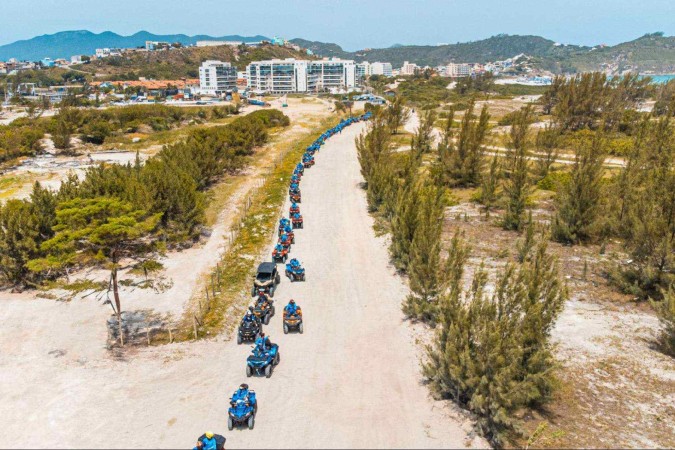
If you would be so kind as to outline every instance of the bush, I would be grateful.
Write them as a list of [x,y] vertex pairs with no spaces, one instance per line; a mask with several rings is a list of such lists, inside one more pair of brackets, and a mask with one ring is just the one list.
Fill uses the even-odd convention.
[[571,179],[571,173],[564,171],[551,171],[542,179],[536,184],[539,189],[557,192],[562,188],[568,185]]

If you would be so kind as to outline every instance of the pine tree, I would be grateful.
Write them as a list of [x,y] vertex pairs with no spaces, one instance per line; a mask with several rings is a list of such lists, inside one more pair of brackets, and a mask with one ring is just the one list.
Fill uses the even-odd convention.
[[499,164],[498,155],[494,155],[488,172],[481,184],[480,201],[483,205],[483,209],[486,215],[486,219],[489,219],[492,208],[496,205],[498,198],[497,191],[499,187]]
[[483,157],[485,150],[484,145],[489,123],[489,117],[487,105],[482,108],[480,116],[477,121],[473,114],[476,101],[472,100],[462,119],[456,141],[448,140],[443,144],[447,146],[443,150],[449,157],[450,161],[446,167],[448,171],[447,176],[454,184],[462,186],[476,186],[480,181],[483,168]]
[[391,134],[397,134],[400,127],[407,122],[410,117],[411,113],[409,109],[405,107],[405,102],[403,96],[396,96],[390,103],[386,110],[386,121]]
[[531,122],[532,108],[528,106],[515,114],[510,133],[511,140],[507,157],[507,164],[508,177],[504,187],[507,198],[506,210],[501,225],[507,230],[515,230],[519,231],[522,227],[529,190],[529,171],[528,133]]
[[430,184],[423,187],[419,194],[419,203],[417,223],[410,249],[410,261],[408,271],[412,294],[407,298],[404,310],[409,316],[426,321],[434,321],[436,316],[436,302],[440,287],[439,279],[440,271],[440,239],[443,221],[442,191],[437,187]]
[[4,206],[0,204],[0,273],[4,279],[12,284],[16,284],[27,281],[28,270],[26,265],[30,259],[39,255],[39,246],[40,238],[37,218],[33,213],[30,203],[23,200],[8,200]]
[[406,271],[409,266],[411,254],[411,247],[417,225],[419,205],[419,189],[415,180],[409,180],[406,186],[400,188],[397,200],[395,211],[391,223],[391,234],[392,236],[390,249],[394,265],[400,270]]
[[539,179],[542,179],[546,177],[550,171],[553,164],[558,157],[558,153],[557,148],[560,135],[559,131],[551,125],[547,125],[544,129],[538,131],[535,142],[537,154],[535,160],[535,172]]
[[498,275],[492,297],[487,294],[488,277],[483,267],[479,268],[468,291],[461,289],[461,278],[451,280],[448,294],[442,296],[439,302],[439,327],[434,344],[428,347],[428,361],[423,367],[424,373],[430,380],[434,392],[444,398],[450,398],[480,416],[478,425],[497,447],[505,445],[510,435],[518,430],[519,422],[514,413],[524,408],[534,408],[549,400],[554,388],[553,370],[555,363],[549,341],[550,333],[567,297],[567,291],[560,278],[556,261],[547,253],[546,245],[543,241],[537,247],[530,260],[521,265],[508,264]]
[[597,132],[589,141],[588,137],[575,148],[575,161],[572,169],[570,182],[560,190],[556,199],[557,210],[552,225],[552,236],[557,242],[572,244],[590,240],[594,235],[601,199],[601,185],[605,152],[603,137]]
[[110,282],[115,303],[114,308],[121,336],[121,304],[118,286],[118,272],[121,260],[146,258],[156,250],[153,240],[145,239],[156,229],[162,214],[150,215],[144,211],[134,209],[132,205],[114,198],[99,197],[91,199],[76,198],[58,205],[54,228],[55,236],[41,244],[41,249],[48,256],[29,261],[27,266],[32,272],[40,273],[52,269],[61,269],[79,264],[97,262],[111,271]]

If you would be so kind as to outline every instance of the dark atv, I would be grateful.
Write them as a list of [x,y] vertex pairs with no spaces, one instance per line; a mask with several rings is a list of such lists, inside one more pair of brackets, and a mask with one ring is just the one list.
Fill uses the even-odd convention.
[[276,264],[273,262],[264,262],[259,265],[256,274],[251,292],[251,296],[254,297],[257,295],[259,290],[262,290],[271,297],[273,297],[276,286],[280,283],[281,279],[280,275],[277,270]]
[[275,302],[270,299],[268,300],[260,301],[256,302],[253,313],[256,318],[264,324],[268,326],[271,317],[275,315],[275,308],[273,304]]
[[250,322],[241,321],[238,329],[237,340],[237,344],[241,344],[244,342],[254,342],[259,337],[262,330],[262,324],[258,317],[254,316],[254,320]]

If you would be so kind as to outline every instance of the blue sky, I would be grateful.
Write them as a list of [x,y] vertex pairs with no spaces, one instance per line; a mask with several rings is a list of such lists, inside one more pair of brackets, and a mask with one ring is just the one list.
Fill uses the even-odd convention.
[[601,43],[614,44],[638,37],[648,32],[662,31],[669,35],[675,35],[675,0],[360,0],[39,0],[0,0],[0,44],[65,30],[86,29],[96,32],[109,30],[122,34],[131,34],[142,29],[160,34],[178,33],[222,35],[233,34],[296,37],[337,43],[350,50],[372,47],[387,47],[395,43],[420,44],[454,43],[485,38],[499,33],[540,35],[560,42],[591,45]]

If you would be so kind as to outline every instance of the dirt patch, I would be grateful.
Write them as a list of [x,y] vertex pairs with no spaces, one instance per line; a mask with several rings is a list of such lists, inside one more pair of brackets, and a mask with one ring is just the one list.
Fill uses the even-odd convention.
[[[599,246],[564,246],[551,242],[548,249],[557,256],[570,292],[570,298],[553,331],[552,338],[556,346],[555,354],[560,363],[558,374],[561,385],[555,399],[542,414],[537,413],[526,418],[526,429],[531,436],[539,428],[533,447],[567,448],[594,447],[620,448],[625,447],[648,448],[653,447],[672,448],[675,444],[675,362],[652,347],[661,326],[648,304],[633,302],[631,297],[618,293],[603,276],[604,268],[625,256],[617,242],[609,242],[603,255]],[[498,224],[499,210],[487,221],[476,204],[465,201],[447,210],[443,238],[447,245],[455,230],[462,230],[473,248],[467,274],[468,279],[482,262],[489,272],[494,272],[517,256],[515,245],[520,237],[517,233],[502,230]],[[550,217],[550,207],[544,201],[533,213],[535,219],[546,223]],[[453,192],[458,198],[468,198],[460,189]]]

